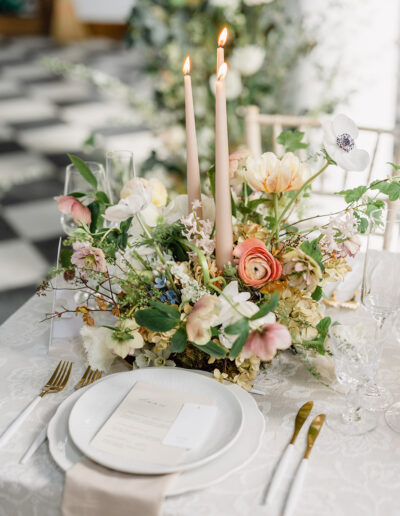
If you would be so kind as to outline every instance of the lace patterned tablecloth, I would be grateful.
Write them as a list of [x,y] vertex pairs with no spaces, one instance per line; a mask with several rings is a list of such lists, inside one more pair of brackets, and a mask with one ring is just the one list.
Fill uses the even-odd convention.
[[[79,379],[84,368],[84,359],[77,339],[57,340],[51,353],[47,354],[48,324],[39,322],[51,305],[47,298],[32,298],[0,328],[0,432],[39,390],[60,357],[74,360],[73,378],[65,392],[45,398],[23,426],[5,447],[0,448],[0,516],[60,516],[59,507],[63,488],[64,476],[52,460],[45,443],[27,464],[23,466],[18,463],[22,453],[51,417],[61,399],[69,395],[75,380]],[[267,509],[259,505],[263,491],[280,456],[292,433],[294,417],[300,404],[311,399],[315,402],[313,413],[328,412],[343,403],[343,397],[314,378],[299,360],[287,352],[259,378],[258,388],[265,390],[265,396],[254,396],[267,422],[262,448],[257,457],[240,471],[211,488],[177,497],[168,498],[163,504],[162,516],[238,516],[279,515],[290,480],[290,475],[300,460],[305,447],[306,431],[304,427],[296,444],[296,458],[290,473],[283,482],[275,504]],[[313,450],[303,492],[295,516],[400,516],[400,435],[389,429],[381,414],[378,427],[373,432],[357,437],[345,437],[333,432],[325,425]],[[400,401],[400,346],[394,342],[386,342],[380,373],[383,382]]]

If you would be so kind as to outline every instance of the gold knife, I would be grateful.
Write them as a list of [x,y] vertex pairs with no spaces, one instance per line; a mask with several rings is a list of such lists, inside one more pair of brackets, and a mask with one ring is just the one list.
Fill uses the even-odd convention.
[[291,489],[284,509],[283,516],[292,516],[295,507],[297,499],[303,484],[308,465],[308,459],[315,442],[325,421],[326,415],[324,414],[320,414],[314,418],[309,428],[307,439],[307,447],[302,461],[297,471],[291,487]]
[[309,415],[313,407],[313,401],[307,401],[299,410],[296,416],[294,431],[290,442],[284,452],[271,480],[265,500],[265,504],[269,504],[273,499],[279,487],[280,483],[289,463],[294,450],[294,444],[302,427]]

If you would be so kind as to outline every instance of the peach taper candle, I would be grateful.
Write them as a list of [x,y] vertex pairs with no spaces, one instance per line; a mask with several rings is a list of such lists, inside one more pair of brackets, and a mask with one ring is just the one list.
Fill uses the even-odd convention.
[[232,261],[233,241],[230,182],[229,173],[229,159],[228,136],[226,105],[225,82],[224,82],[227,72],[227,64],[223,62],[217,75],[216,90],[216,146],[215,169],[216,222],[216,261],[218,269],[222,271],[227,264]]
[[224,27],[221,31],[218,38],[217,59],[217,75],[218,75],[220,67],[224,62],[225,61],[224,56],[224,47],[227,41],[228,35],[228,28]]
[[[193,202],[198,201],[201,203],[201,191],[198,153],[193,100],[190,72],[190,59],[188,55],[183,66],[184,79],[185,99],[186,134],[187,166],[187,182],[188,204],[188,208],[189,214],[193,209]],[[195,210],[196,215],[202,219],[202,209],[199,205]]]

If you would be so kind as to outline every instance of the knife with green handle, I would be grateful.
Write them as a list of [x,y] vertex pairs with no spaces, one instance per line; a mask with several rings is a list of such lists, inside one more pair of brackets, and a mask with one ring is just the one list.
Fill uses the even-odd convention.
[[297,471],[291,487],[289,495],[284,509],[283,516],[292,516],[295,507],[297,499],[301,490],[308,465],[308,460],[310,453],[315,441],[318,436],[327,416],[325,414],[317,415],[312,422],[309,429],[307,439],[307,448],[303,459]]
[[299,433],[304,423],[308,417],[313,407],[313,401],[309,401],[300,408],[296,416],[294,433],[290,442],[286,448],[284,453],[276,469],[270,484],[268,490],[265,500],[265,504],[271,503],[278,489],[294,451],[294,444]]

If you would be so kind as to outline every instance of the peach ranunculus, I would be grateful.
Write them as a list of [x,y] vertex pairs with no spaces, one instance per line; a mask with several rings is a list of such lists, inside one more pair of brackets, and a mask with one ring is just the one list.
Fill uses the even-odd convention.
[[[243,149],[233,152],[229,157],[229,172],[230,180],[234,179],[237,172],[245,166],[247,160],[251,154],[248,149]],[[243,182],[243,179],[240,181]]]
[[85,206],[76,198],[72,196],[60,196],[53,198],[59,202],[58,203],[57,207],[60,212],[71,216],[76,224],[77,223],[81,222],[87,225],[91,224],[91,213],[89,209]]
[[277,350],[283,350],[289,348],[291,344],[291,336],[286,326],[278,323],[264,324],[259,330],[253,330],[250,334],[242,351],[241,356],[246,359],[253,355],[257,356],[261,361],[269,361],[273,359],[277,352]]
[[274,281],[280,278],[282,271],[282,267],[280,263],[268,250],[264,242],[256,238],[250,238],[238,244],[233,251],[234,256],[239,258],[238,272],[242,280],[249,286],[256,288],[260,288],[270,281]]
[[256,158],[248,157],[246,164],[246,169],[244,173],[245,178],[252,188],[258,191],[269,193],[278,193],[297,190],[301,188],[304,183],[311,175],[310,170],[306,165],[302,163],[296,155],[290,152],[286,153],[280,160],[273,152],[267,152]]
[[210,341],[212,336],[211,327],[217,323],[217,319],[220,309],[220,302],[218,298],[210,295],[204,295],[196,302],[187,319],[186,329],[188,340],[198,345],[205,345]]

